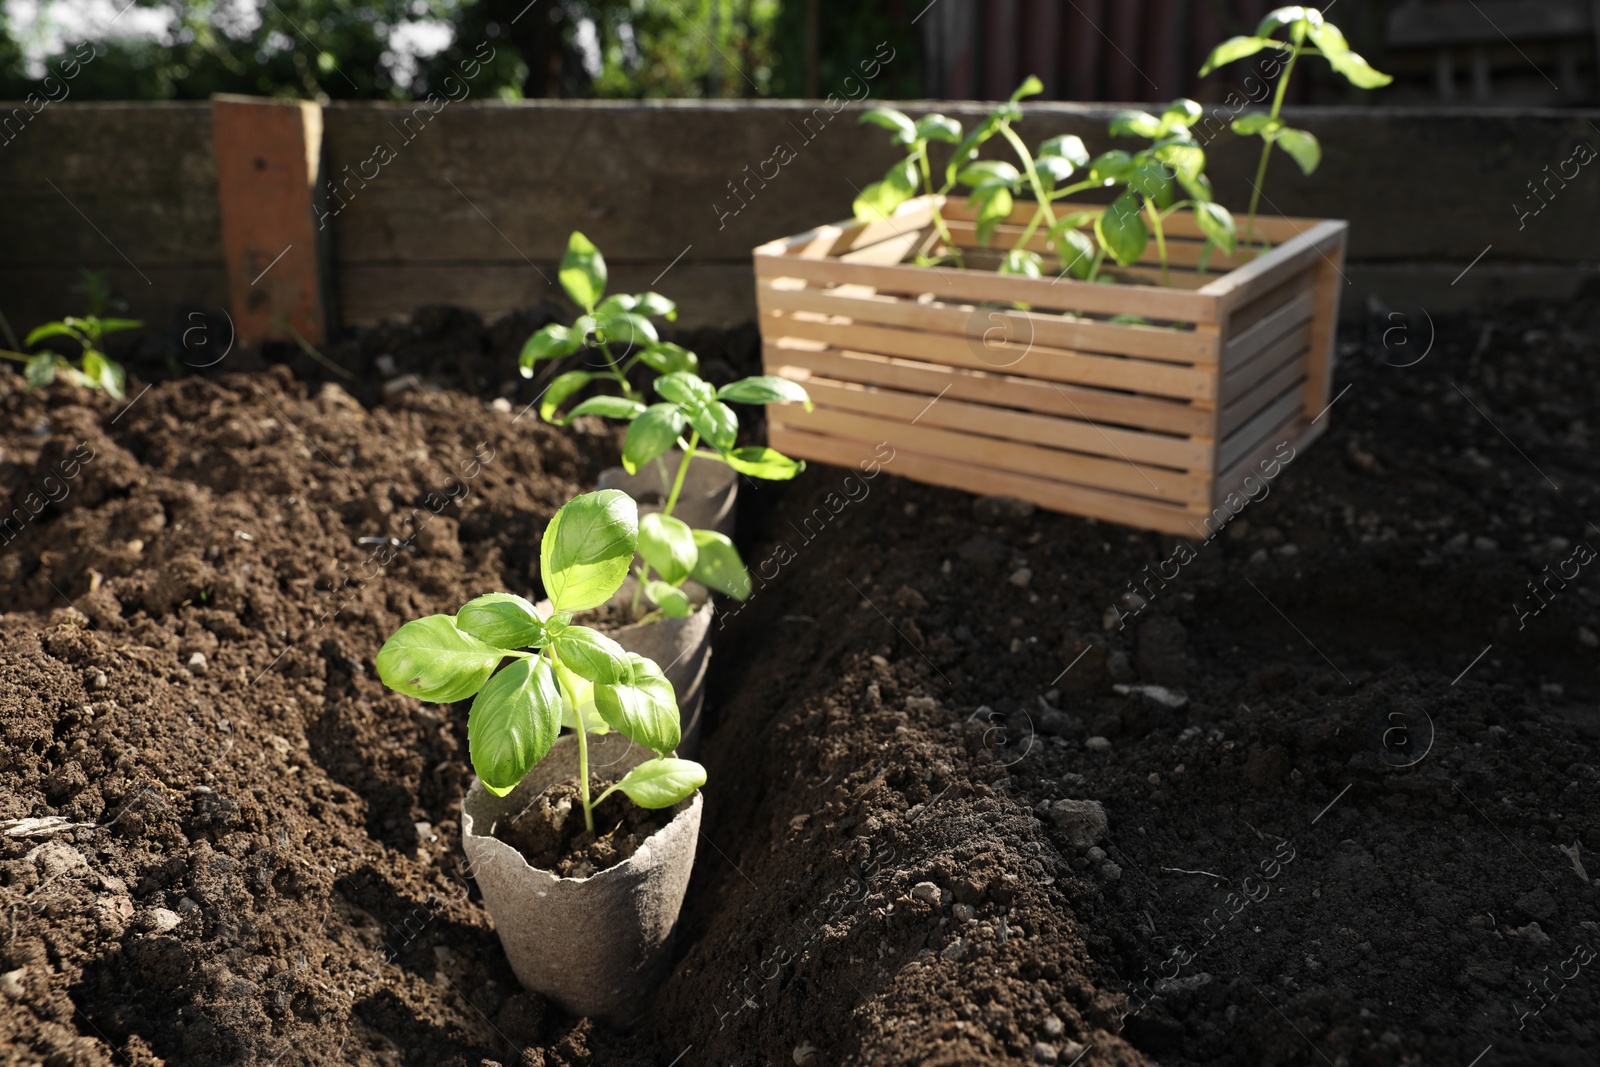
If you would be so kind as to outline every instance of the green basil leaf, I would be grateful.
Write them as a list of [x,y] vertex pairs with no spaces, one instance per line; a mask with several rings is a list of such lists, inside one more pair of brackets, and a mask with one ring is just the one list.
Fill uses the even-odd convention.
[[525,343],[519,357],[519,366],[523,377],[533,377],[533,365],[540,360],[562,358],[572,354],[583,347],[582,336],[561,324],[551,323],[532,334]]
[[564,667],[580,677],[594,683],[607,685],[632,684],[633,676],[629,654],[618,642],[594,629],[583,626],[570,626],[553,641],[551,647]]
[[568,247],[561,261],[558,276],[561,285],[572,301],[591,313],[602,298],[607,282],[607,269],[602,253],[580,232],[574,231],[569,238]]
[[711,589],[739,600],[747,599],[752,590],[753,583],[736,548],[727,536],[712,530],[694,530],[692,534],[698,556],[690,575],[693,580]]
[[1206,161],[1204,150],[1194,144],[1176,143],[1168,143],[1154,150],[1154,158],[1171,168],[1181,181],[1185,178],[1192,180],[1199,178],[1203,173]]
[[634,296],[627,294],[614,294],[607,297],[596,306],[594,310],[595,317],[602,318],[612,315],[624,314],[635,310],[639,299]]
[[1231,127],[1234,132],[1246,136],[1260,134],[1269,138],[1284,126],[1283,120],[1274,117],[1268,112],[1254,112],[1232,120]]
[[806,468],[804,462],[794,460],[768,447],[762,446],[747,446],[722,452],[719,457],[734,470],[747,476],[770,480],[789,480]]
[[385,643],[374,658],[380,679],[391,689],[428,702],[448,703],[464,699],[479,691],[505,655],[503,651],[461,631],[451,616],[436,614],[405,623]]
[[1196,222],[1206,237],[1226,254],[1232,255],[1236,247],[1236,229],[1234,219],[1227,209],[1216,203],[1205,202],[1196,204],[1194,211]]
[[637,743],[663,754],[673,751],[681,740],[680,717],[674,690],[656,663],[630,652],[633,681],[631,685],[595,684],[594,689],[595,707],[601,718],[608,726]]
[[659,580],[652,580],[645,585],[645,595],[653,604],[660,608],[665,616],[671,618],[684,618],[692,614],[693,606],[688,596],[681,588]]
[[491,646],[502,649],[516,649],[542,647],[546,642],[544,625],[533,604],[522,597],[504,592],[495,592],[478,597],[461,607],[456,616],[456,626],[463,632]]
[[1068,227],[1055,234],[1052,240],[1064,270],[1079,279],[1087,278],[1092,268],[1095,255],[1095,245],[1089,236],[1076,228]]
[[1324,52],[1324,56],[1335,71],[1356,87],[1364,89],[1372,89],[1388,85],[1393,81],[1392,76],[1377,71],[1359,54],[1348,50],[1341,52]]
[[896,109],[884,107],[874,107],[863,111],[857,123],[878,125],[891,131],[896,135],[890,141],[896,145],[908,145],[917,139],[916,127],[908,116]]
[[1014,190],[1019,189],[1022,177],[1016,167],[1006,161],[980,160],[970,164],[961,170],[959,180],[962,184],[972,187],[981,187],[991,183],[998,183]]
[[489,680],[475,698],[468,716],[469,753],[476,775],[495,796],[508,794],[548,752],[559,732],[564,704],[549,664],[542,658],[517,659]]
[[675,517],[652,513],[642,517],[639,522],[638,553],[666,582],[675,585],[686,579],[695,565],[697,552],[692,533],[688,525]]
[[996,273],[1034,278],[1042,278],[1042,258],[1038,253],[1023,249],[1013,249],[1006,254]]
[[606,418],[632,420],[646,409],[644,404],[636,400],[608,395],[600,395],[586,399],[567,413],[566,422],[582,415],[595,415]]
[[28,333],[24,339],[24,347],[31,347],[38,341],[55,336],[66,336],[83,343],[85,339],[83,334],[66,323],[61,321],[44,323]]
[[1014,205],[1012,192],[1001,184],[982,190],[972,198],[977,207],[977,235],[980,245],[987,245],[998,225],[1009,218]]
[[1061,158],[1066,160],[1076,168],[1081,168],[1089,165],[1091,157],[1081,138],[1076,135],[1062,135],[1045,140],[1039,147],[1038,154],[1041,158]]
[[1172,172],[1163,164],[1151,158],[1144,158],[1136,165],[1134,173],[1129,182],[1130,188],[1140,196],[1152,200],[1158,208],[1163,208],[1171,203],[1173,187]]
[[1181,129],[1185,131],[1203,116],[1203,110],[1199,102],[1186,98],[1176,99],[1165,109],[1160,117],[1159,135],[1163,136],[1171,132]]
[[1162,132],[1161,121],[1147,112],[1136,110],[1124,110],[1116,114],[1109,126],[1109,132],[1114,136],[1136,136],[1154,139]]
[[645,464],[664,454],[674,446],[687,425],[687,421],[676,405],[669,403],[658,403],[648,407],[632,421],[626,435],[622,451],[622,464],[630,474],[635,473]]
[[31,388],[43,387],[53,381],[58,371],[58,357],[51,353],[41,353],[30,358],[25,366],[25,378]]
[[1319,24],[1323,21],[1319,10],[1296,5],[1278,8],[1269,12],[1257,26],[1257,37],[1266,37],[1280,28],[1303,22]]
[[698,373],[699,361],[695,353],[671,342],[661,342],[642,350],[639,354],[640,361],[661,374],[670,374],[680,372]]
[[677,307],[674,301],[652,291],[640,294],[636,298],[636,304],[633,310],[642,315],[665,318],[669,321],[674,321],[677,316]]
[[914,129],[915,139],[922,141],[939,141],[945,143],[955,144],[960,141],[962,128],[961,123],[942,114],[936,113],[924,117],[916,122]]
[[630,348],[645,347],[659,343],[659,336],[654,326],[645,316],[629,312],[625,313],[614,313],[608,316],[597,316],[598,341]]
[[1290,155],[1305,174],[1309,175],[1317,169],[1321,160],[1321,149],[1317,137],[1306,131],[1285,126],[1276,136],[1274,143]]
[[728,384],[717,391],[716,397],[728,402],[759,405],[788,402],[802,403],[808,412],[813,406],[805,389],[796,382],[783,377],[763,375],[750,377]]
[[1275,48],[1287,51],[1290,46],[1261,34],[1256,36],[1237,36],[1224,41],[1211,52],[1200,71],[1200,76],[1205,76],[1220,67],[1255,54],[1266,48]]
[[1142,218],[1139,200],[1131,191],[1125,191],[1098,216],[1094,226],[1101,245],[1120,265],[1127,266],[1136,263],[1150,236]]
[[736,414],[716,397],[716,390],[696,375],[680,372],[659,377],[654,384],[657,393],[667,400],[675,404],[691,426],[718,451],[724,451],[733,447],[737,440],[738,424]]
[[1041,94],[1044,90],[1044,85],[1036,75],[1029,75],[1010,96],[1010,102],[1015,103],[1026,97]]
[[1131,177],[1134,169],[1133,157],[1123,150],[1111,150],[1094,159],[1090,166],[1090,178],[1105,185],[1126,183]]
[[1048,186],[1056,186],[1069,179],[1075,171],[1073,164],[1064,158],[1057,156],[1042,156],[1035,161],[1035,168],[1041,179]]
[[540,547],[540,572],[553,607],[559,611],[582,611],[600,606],[615,593],[625,580],[637,543],[638,515],[635,501],[619,490],[604,490],[577,497],[558,510],[545,530]]
[[539,415],[544,421],[559,424],[565,421],[555,417],[560,405],[571,396],[585,387],[597,376],[593,373],[582,371],[570,371],[557,376],[550,384],[540,398]]
[[617,785],[638,806],[648,809],[661,809],[668,808],[693,795],[706,781],[706,770],[699,764],[692,761],[666,757],[647,761],[635,767]]
[[856,198],[853,204],[854,218],[870,220],[875,217],[888,217],[902,204],[916,195],[917,183],[917,174],[914,162],[908,158],[897,163],[890,168],[883,180],[868,185]]

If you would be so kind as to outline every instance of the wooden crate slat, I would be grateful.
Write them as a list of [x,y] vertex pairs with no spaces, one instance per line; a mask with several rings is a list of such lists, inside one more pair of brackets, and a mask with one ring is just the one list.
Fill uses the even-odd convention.
[[902,262],[916,249],[929,241],[934,236],[929,228],[911,228],[872,244],[856,248],[837,257],[840,262],[892,265]]
[[1307,290],[1293,298],[1246,330],[1234,336],[1226,345],[1221,364],[1224,376],[1252,360],[1270,345],[1291,331],[1303,327],[1311,321],[1313,312],[1313,294]]
[[807,342],[768,342],[764,346],[764,360],[770,372],[783,374],[788,368],[842,380],[883,386],[1018,409],[1170,434],[1203,435],[1208,432],[1212,411],[1196,405],[954,367],[826,347],[811,347]]
[[[1245,479],[1253,476],[1257,481],[1266,481],[1261,466],[1262,462],[1277,458],[1281,447],[1286,441],[1295,451],[1292,458],[1298,459],[1299,452],[1321,435],[1328,425],[1327,419],[1308,424],[1304,415],[1298,413],[1263,436],[1259,444],[1218,476],[1213,495],[1213,506],[1220,506],[1229,493],[1244,494]],[[1201,536],[1214,531],[1214,526],[1207,524],[1203,529]],[[1215,526],[1225,524],[1219,519]]]
[[1302,389],[1292,388],[1261,409],[1241,427],[1222,441],[1217,462],[1219,468],[1225,470],[1234,465],[1240,457],[1246,454],[1260,442],[1272,429],[1300,412],[1303,406]]
[[1274,340],[1254,358],[1223,375],[1219,404],[1224,407],[1253,389],[1257,383],[1274,373],[1286,362],[1293,359],[1304,360],[1309,347],[1310,322],[1301,322]]
[[754,250],[757,256],[786,256],[823,259],[875,244],[914,230],[920,230],[932,222],[932,208],[924,197],[904,204],[888,217],[869,221],[857,220],[822,226],[795,236],[767,243]]
[[1197,330],[1179,331],[1166,328],[1070,320],[1058,315],[999,308],[981,310],[971,305],[924,304],[858,290],[850,292],[812,287],[784,287],[764,278],[757,285],[758,308],[763,315],[775,311],[811,311],[847,317],[865,323],[965,334],[977,328],[1004,327],[1009,337],[1028,338],[1047,346],[1184,363],[1213,364],[1220,358],[1219,336]]
[[775,336],[787,336],[823,342],[837,347],[919,359],[929,359],[971,369],[1000,371],[1017,376],[1131,391],[1143,394],[1188,399],[1214,399],[1217,382],[1215,375],[1196,368],[1118,357],[1090,355],[1062,349],[1001,343],[987,345],[966,337],[862,324],[821,321],[798,317],[807,313],[783,312],[763,320]]
[[794,406],[769,410],[769,424],[860,439],[876,436],[899,448],[903,446],[925,455],[971,463],[1013,473],[1035,472],[1050,479],[1183,504],[1197,503],[1207,499],[1210,478],[1120,460],[1112,461],[1035,446],[964,434],[926,425],[892,422],[844,411],[819,407],[808,413]]
[[930,396],[811,376],[804,383],[816,405],[870,415],[880,415],[890,420],[964,431],[979,435],[1023,442],[1035,442],[1055,448],[1182,470],[1209,470],[1212,450],[1186,439],[1100,426],[1092,423],[1001,408],[943,396]]
[[[942,458],[930,457],[897,448],[893,459],[882,466],[891,473],[935,485],[959,489],[978,494],[1004,494],[1024,499],[1046,508],[1173,534],[1185,534],[1200,510],[1062,484],[1022,474],[1009,473]],[[880,435],[869,442],[796,431],[780,426],[768,429],[772,446],[789,455],[849,467],[873,456],[873,446],[885,439]]]
[[1066,279],[1045,280],[995,274],[991,272],[902,265],[893,266],[841,263],[837,259],[819,260],[757,253],[754,264],[758,278],[794,277],[817,283],[849,282],[873,286],[876,290],[917,296],[926,293],[940,299],[978,302],[1021,303],[1057,310],[1106,315],[1131,314],[1151,319],[1187,322],[1217,322],[1221,313],[1217,301],[1203,292],[1163,290],[1153,286],[1122,286],[1085,283]]
[[1229,314],[1227,324],[1230,336],[1237,336],[1297,296],[1312,289],[1315,281],[1314,270],[1306,270],[1287,279],[1281,284],[1247,303],[1233,308]]
[[1348,227],[1343,221],[1327,220],[1313,225],[1242,267],[1223,276],[1199,291],[1200,295],[1215,297],[1221,301],[1224,310],[1229,311],[1280,285],[1283,277],[1313,267],[1320,261],[1330,261],[1340,254]]
[[1306,376],[1305,359],[1306,348],[1302,345],[1287,359],[1271,370],[1255,384],[1221,409],[1219,432],[1225,438],[1233,433],[1274,399],[1303,384]]

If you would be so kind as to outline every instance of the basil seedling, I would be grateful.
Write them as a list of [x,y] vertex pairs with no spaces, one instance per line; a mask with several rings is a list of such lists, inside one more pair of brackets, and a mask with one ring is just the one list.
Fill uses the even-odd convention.
[[565,421],[556,414],[563,404],[596,380],[610,379],[620,388],[622,396],[595,396],[577,406],[567,417],[583,414],[615,415],[630,408],[623,402],[637,397],[627,374],[640,363],[661,373],[698,370],[698,357],[678,345],[660,340],[652,318],[676,319],[676,303],[656,293],[604,295],[609,276],[603,255],[581,232],[572,232],[557,275],[564,292],[584,311],[570,327],[551,323],[527,338],[518,360],[523,377],[532,377],[538,362],[565,358],[585,349],[599,354],[605,362],[602,371],[572,370],[555,377],[540,399],[540,417],[559,424]]
[[[490,593],[468,602],[454,615],[437,614],[403,624],[375,657],[379,677],[392,689],[425,701],[447,703],[474,698],[468,717],[469,754],[477,776],[494,795],[508,794],[549,751],[564,724],[575,730],[579,755],[579,783],[587,829],[594,830],[593,808],[617,789],[644,808],[666,808],[691,795],[707,778],[702,765],[670,756],[680,741],[679,711],[673,689],[656,662],[629,652],[599,631],[571,623],[574,613],[600,607],[623,585],[640,538],[636,502],[617,489],[580,495],[558,510],[545,530],[540,549],[540,570],[554,613],[543,619],[527,599],[508,593]],[[614,730],[656,753],[591,802],[586,735]]]
[[[1202,77],[1222,66],[1272,48],[1287,55],[1269,113],[1240,116],[1231,123],[1234,132],[1261,137],[1263,145],[1250,200],[1246,231],[1251,235],[1273,146],[1286,151],[1307,176],[1317,169],[1321,159],[1320,143],[1312,133],[1287,126],[1279,116],[1295,64],[1301,55],[1319,55],[1328,61],[1333,70],[1357,88],[1372,89],[1391,84],[1392,77],[1375,70],[1363,57],[1352,51],[1342,32],[1315,8],[1292,6],[1272,10],[1261,21],[1254,36],[1236,36],[1225,41],[1213,50],[1199,73]],[[1287,40],[1279,40],[1272,35],[1287,28]]]

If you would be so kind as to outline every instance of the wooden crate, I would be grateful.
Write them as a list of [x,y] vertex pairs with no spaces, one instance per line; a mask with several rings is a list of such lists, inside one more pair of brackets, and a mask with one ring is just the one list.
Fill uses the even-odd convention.
[[[885,440],[895,449],[891,472],[971,492],[1009,494],[1055,510],[1177,534],[1205,537],[1220,523],[1205,520],[1285,443],[1301,448],[1325,429],[1347,223],[1333,220],[1257,218],[1272,250],[1212,256],[1204,272],[1195,271],[1204,239],[1188,215],[1167,220],[1170,284],[1161,286],[1154,241],[1139,264],[1116,272],[1126,284],[1090,284],[1064,279],[1027,279],[971,268],[990,251],[967,252],[968,269],[911,265],[912,253],[939,247],[929,198],[918,198],[885,219],[828,226],[758,247],[754,256],[765,367],[807,385],[816,410],[777,404],[768,409],[770,444],[788,455],[853,466]],[[942,211],[954,244],[976,250],[974,216],[965,199],[950,198]],[[1021,202],[990,244],[1009,249],[1035,207]],[[1043,235],[1037,233],[1029,246],[1044,253]],[[1097,207],[1059,204],[1058,213]]]

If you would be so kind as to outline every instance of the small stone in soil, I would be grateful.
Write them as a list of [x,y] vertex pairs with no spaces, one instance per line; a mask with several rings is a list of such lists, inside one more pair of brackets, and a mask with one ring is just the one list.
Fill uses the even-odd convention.
[[1107,737],[1097,735],[1086,739],[1084,743],[1085,748],[1091,751],[1100,752],[1109,751],[1112,746],[1110,741]]
[[1064,830],[1073,846],[1080,850],[1086,850],[1096,845],[1108,832],[1108,820],[1103,807],[1098,801],[1063,799],[1054,802],[1050,808],[1049,815],[1053,822]]

